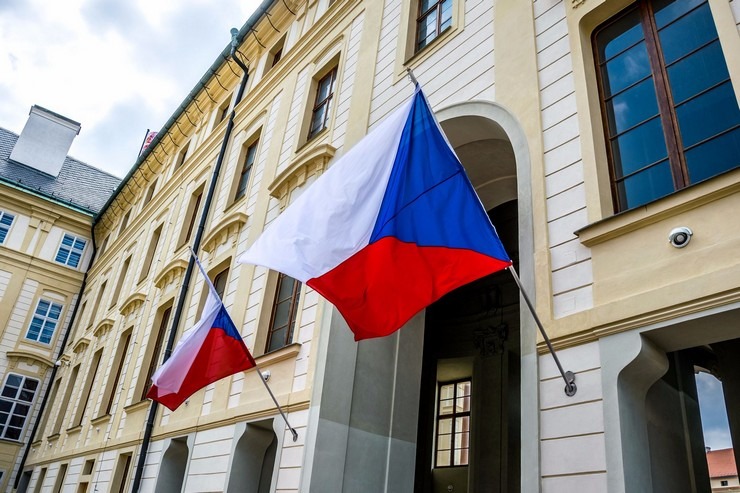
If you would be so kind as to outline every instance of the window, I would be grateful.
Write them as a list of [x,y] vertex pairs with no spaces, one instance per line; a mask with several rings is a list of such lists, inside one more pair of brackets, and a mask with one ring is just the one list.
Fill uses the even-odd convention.
[[116,463],[115,469],[112,481],[112,486],[110,491],[113,493],[125,493],[127,481],[132,459],[132,454],[130,453],[120,455]]
[[198,214],[203,193],[203,187],[200,187],[191,197],[186,213],[186,222],[181,232],[180,245],[183,245],[189,242],[192,236]]
[[119,230],[118,234],[119,236],[123,233],[127,226],[130,218],[131,212],[129,209],[123,217]]
[[417,20],[416,52],[420,50],[426,46],[443,32],[451,27],[452,23],[452,12],[453,0],[441,0],[437,1],[431,0],[421,0],[419,3],[419,14]]
[[131,260],[131,256],[128,256],[124,262],[118,277],[111,301],[110,308],[116,305],[119,297],[128,272]]
[[46,344],[50,343],[59,320],[63,305],[49,301],[44,299],[40,299],[31,322],[27,331],[26,339],[39,342]]
[[88,323],[88,327],[89,327],[96,323],[97,313],[99,307],[101,306],[107,285],[107,280],[101,284],[99,289],[95,303],[92,307],[92,311],[90,319]]
[[83,388],[73,422],[73,426],[80,426],[84,418],[90,395],[99,367],[101,358],[102,358],[103,349],[99,349],[93,356],[90,368],[90,372],[84,384]]
[[141,274],[139,278],[139,282],[140,282],[147,278],[151,269],[154,259],[155,255],[161,235],[163,225],[160,225],[152,234],[145,258],[144,259],[144,263]]
[[102,258],[102,256],[106,250],[107,246],[110,237],[110,233],[108,236],[106,236],[102,242],[98,252],[98,256]]
[[14,215],[8,213],[4,211],[0,211],[0,244],[4,243],[5,239],[14,219]]
[[235,201],[245,196],[250,175],[257,153],[258,140],[256,140],[246,148],[241,164],[237,187],[235,195]]
[[125,361],[125,359],[130,343],[132,332],[132,328],[121,334],[114,359],[111,366],[116,369],[114,373],[112,373],[113,379],[108,381],[108,385],[105,391],[103,401],[105,403],[105,407],[102,411],[101,415],[107,415],[111,413],[112,407],[114,402],[116,391],[118,386]]
[[[43,416],[38,428],[38,435],[43,435],[50,414],[51,414],[61,382],[61,378],[59,378],[54,382],[48,401],[49,406],[46,406]],[[29,437],[30,441],[34,441],[34,437]]]
[[191,142],[187,142],[183,147],[176,159],[175,165],[175,169],[177,169],[182,166],[186,159],[188,154],[190,143]]
[[151,378],[157,367],[161,361],[161,354],[165,335],[169,324],[172,308],[171,306],[164,309],[159,317],[158,330],[150,335],[150,346],[153,339],[154,342],[153,349],[150,358],[147,372],[143,380],[143,384],[140,384],[142,391],[139,400],[142,401],[145,399],[150,386]]
[[284,48],[285,40],[284,36],[271,50],[268,59],[268,68],[272,68],[278,64],[282,57]]
[[707,0],[642,0],[594,32],[594,45],[615,206],[617,212],[639,206],[740,165],[740,112]]
[[59,471],[57,475],[56,479],[54,483],[53,493],[61,493],[63,487],[67,472],[68,464],[65,463],[60,465]]
[[227,97],[218,109],[216,118],[215,125],[217,125],[223,121],[229,113],[229,111],[231,100],[231,96]]
[[278,279],[275,298],[273,305],[266,348],[266,352],[274,351],[291,343],[296,319],[301,283],[297,280],[284,274],[280,273]]
[[229,267],[220,272],[214,277],[213,281],[213,285],[220,299],[224,300],[223,299],[226,287],[229,272]]
[[154,193],[156,189],[157,181],[157,179],[155,179],[148,188],[145,197],[144,196],[143,206],[145,206],[150,202],[153,197]]
[[55,261],[69,266],[75,268],[78,266],[87,241],[65,233],[56,255]]
[[468,465],[469,460],[470,434],[471,380],[464,380],[450,383],[440,383],[437,410],[437,418],[435,468]]
[[[70,402],[72,392],[77,382],[77,377],[79,373],[80,366],[79,364],[72,368],[68,382],[67,382],[63,398],[60,402],[65,404],[58,406],[58,412],[51,435],[58,435],[63,424],[67,409],[66,404]],[[55,407],[54,405],[49,407]]]
[[333,98],[337,72],[337,68],[335,67],[318,81],[315,101],[312,112],[308,135],[308,141],[326,128],[330,117],[331,103]]
[[720,482],[720,486],[728,486],[729,484],[728,480],[721,480]]
[[34,493],[40,493],[42,490],[43,485],[46,475],[47,471],[47,467],[42,467],[40,470],[39,476],[38,476],[34,490]]
[[31,406],[40,381],[25,376],[9,373],[2,390],[0,398],[0,437],[12,440],[20,440],[23,428],[31,410]]

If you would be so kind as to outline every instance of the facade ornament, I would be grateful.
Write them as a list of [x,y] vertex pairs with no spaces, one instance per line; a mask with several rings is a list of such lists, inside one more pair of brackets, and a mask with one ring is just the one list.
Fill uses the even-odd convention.
[[480,355],[485,358],[503,354],[505,348],[505,344],[508,338],[508,327],[504,322],[496,326],[489,325],[482,328],[475,329],[474,334],[474,343],[476,348],[480,351]]

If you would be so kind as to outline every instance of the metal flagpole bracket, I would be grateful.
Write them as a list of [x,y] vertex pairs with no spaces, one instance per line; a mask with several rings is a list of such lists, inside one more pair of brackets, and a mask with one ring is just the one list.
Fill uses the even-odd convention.
[[269,370],[263,373],[259,367],[255,365],[255,368],[261,380],[268,392],[276,406],[279,412],[286,424],[290,430],[293,438],[293,442],[297,442],[298,436],[297,431],[291,426],[287,418],[267,382],[270,376]]
[[409,67],[406,68],[406,69],[409,79],[413,82],[416,87],[419,87],[419,85],[418,81],[415,76],[412,69]]
[[575,383],[575,374],[570,371],[564,371],[559,359],[550,341],[529,297],[525,291],[515,270],[512,265],[507,268],[512,275],[538,327],[563,379],[566,385],[564,391],[567,396],[571,397],[575,395],[577,391],[577,387]]

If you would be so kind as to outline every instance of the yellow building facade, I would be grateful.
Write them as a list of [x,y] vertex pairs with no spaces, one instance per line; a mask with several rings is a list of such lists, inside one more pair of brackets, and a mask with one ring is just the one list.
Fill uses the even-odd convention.
[[[230,491],[263,492],[702,491],[709,486],[693,378],[696,367],[722,377],[733,439],[740,433],[740,369],[732,356],[740,339],[738,227],[733,227],[740,183],[739,155],[740,6],[728,0],[454,0],[432,1],[265,1],[238,33],[236,53],[226,47],[94,219],[95,256],[41,420],[19,478],[22,491]],[[577,394],[569,396],[509,273],[500,273],[459,289],[422,312],[391,337],[355,343],[341,316],[312,289],[274,271],[234,262],[271,222],[338,157],[414,93],[405,69],[412,68],[512,258],[564,365],[576,375]],[[189,247],[193,246],[299,437],[295,441],[253,370],[228,377],[196,393],[176,412],[156,408],[144,397],[152,371],[160,362],[173,328],[175,340],[197,321],[205,301],[204,280],[191,270]],[[249,79],[239,99],[243,70],[233,57],[248,68]]]

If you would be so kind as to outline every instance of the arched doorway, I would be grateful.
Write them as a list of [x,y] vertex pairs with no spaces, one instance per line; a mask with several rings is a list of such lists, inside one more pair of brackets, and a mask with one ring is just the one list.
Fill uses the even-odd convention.
[[[515,283],[508,272],[499,272],[462,287],[444,297],[426,310],[417,445],[415,492],[419,493],[492,491],[520,491],[520,347],[519,294]],[[518,215],[516,164],[513,148],[503,129],[493,121],[482,116],[466,115],[445,120],[441,125],[464,166],[510,257],[518,264]]]

